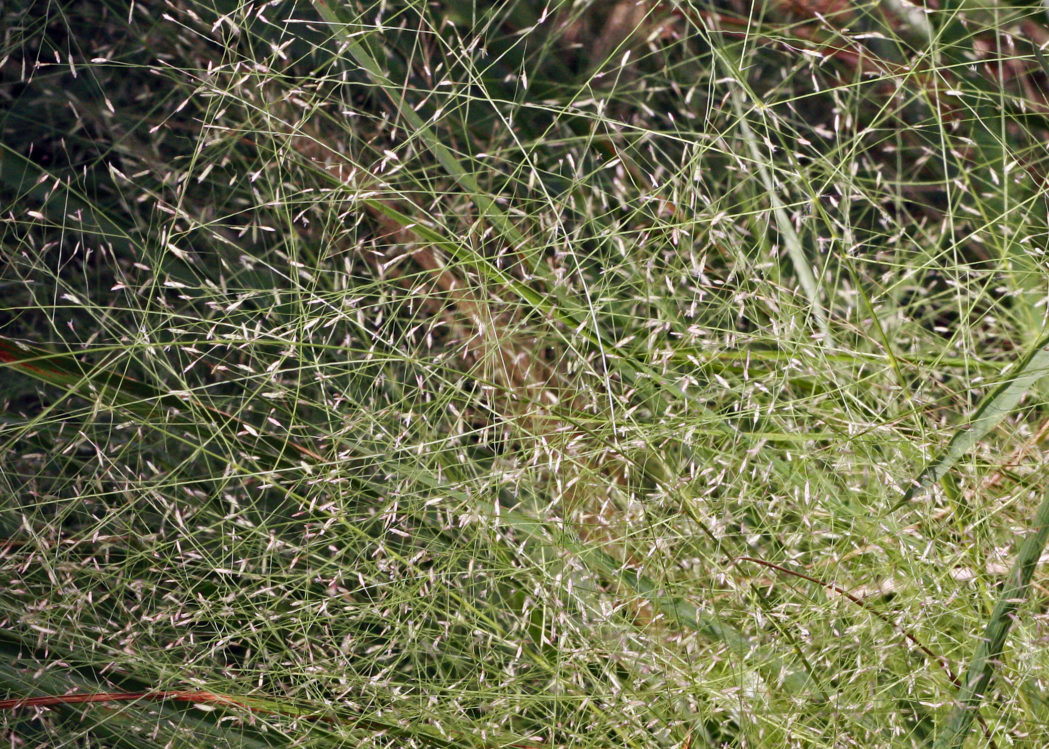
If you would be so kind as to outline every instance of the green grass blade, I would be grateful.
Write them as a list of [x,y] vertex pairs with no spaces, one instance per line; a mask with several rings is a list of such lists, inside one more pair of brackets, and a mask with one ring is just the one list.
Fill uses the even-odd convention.
[[935,746],[939,749],[960,749],[963,745],[979,706],[993,677],[995,664],[1000,660],[1008,633],[1012,625],[1015,612],[1026,597],[1031,578],[1049,538],[1049,495],[1047,495],[1036,510],[1032,533],[1021,543],[1017,557],[999,594],[998,600],[975,651],[973,658],[956,697],[955,705],[946,720],[943,732],[938,736]]
[[[812,271],[800,238],[788,216],[778,188],[766,163],[766,159],[761,154],[757,138],[747,119],[742,102],[742,95],[736,87],[732,90],[732,104],[741,133],[750,154],[752,162],[756,167],[770,203],[776,227],[782,237],[799,282],[808,299],[812,314],[828,347],[833,346],[829,321],[820,300],[819,285]],[[732,70],[732,75],[737,75],[736,71]]]
[[1049,338],[1045,338],[1014,367],[1009,377],[992,390],[975,410],[967,423],[956,432],[942,453],[918,476],[899,502],[893,507],[892,511],[921,495],[938,482],[992,430],[1013,411],[1033,385],[1049,373]]
[[387,93],[412,131],[420,137],[444,169],[476,201],[482,217],[492,222],[512,247],[520,247],[526,240],[486,191],[482,189],[472,174],[434,132],[430,126],[400,94],[400,89],[383,71],[378,62],[365,45],[351,29],[353,25],[345,22],[326,0],[314,0],[313,4],[323,19],[333,27],[340,30],[341,42],[352,57],[378,86]]
[[[197,402],[190,397],[164,391],[106,367],[89,367],[81,363],[78,357],[71,353],[62,353],[0,337],[0,366],[6,366],[38,380],[100,403],[104,407],[121,409],[149,423],[165,410],[184,411],[194,409],[208,414],[216,428],[228,431],[234,426],[239,434],[246,424],[242,419],[211,406]],[[254,454],[261,445],[274,461],[272,468],[277,470],[301,467],[304,458],[316,463],[323,459],[317,453],[296,443],[262,433],[242,445],[247,454]]]

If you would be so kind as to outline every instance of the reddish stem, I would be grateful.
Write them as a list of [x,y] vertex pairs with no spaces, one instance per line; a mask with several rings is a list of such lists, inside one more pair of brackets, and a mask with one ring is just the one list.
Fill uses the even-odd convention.
[[[297,715],[274,708],[255,706],[224,695],[203,691],[176,690],[172,691],[154,690],[155,691],[86,693],[59,695],[50,695],[0,700],[0,710],[14,710],[30,707],[49,707],[75,704],[121,702],[142,700],[151,701],[174,701],[201,704],[217,704],[237,707],[257,712],[285,715],[310,720],[333,722],[350,722],[325,715]],[[378,724],[358,720],[354,721],[357,725],[378,730],[385,727]],[[511,749],[550,749],[536,745],[510,744]]]
[[231,705],[255,711],[263,710],[222,695],[207,692],[185,691],[146,691],[144,692],[109,692],[82,694],[54,695],[0,700],[0,709],[14,710],[29,707],[43,707],[73,704],[115,702],[139,700],[150,700],[154,701],[169,700],[197,703],[215,703]]

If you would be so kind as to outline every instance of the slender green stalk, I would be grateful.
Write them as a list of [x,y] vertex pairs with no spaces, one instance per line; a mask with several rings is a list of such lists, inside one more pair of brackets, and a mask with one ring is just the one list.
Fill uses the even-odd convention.
[[950,470],[990,433],[1002,420],[1012,412],[1035,384],[1049,374],[1049,338],[1043,338],[1021,359],[1008,371],[1007,375],[987,396],[978,406],[963,426],[958,429],[944,449],[906,490],[903,497],[892,509],[894,511],[922,494],[944,478]]
[[985,699],[995,671],[996,664],[1000,663],[1008,633],[1013,624],[1015,613],[1026,599],[1031,579],[1049,538],[1049,494],[1038,507],[1032,523],[1032,530],[1021,543],[1014,563],[1000,590],[997,601],[956,696],[954,706],[944,722],[944,727],[938,734],[935,746],[939,749],[962,747],[980,705]]

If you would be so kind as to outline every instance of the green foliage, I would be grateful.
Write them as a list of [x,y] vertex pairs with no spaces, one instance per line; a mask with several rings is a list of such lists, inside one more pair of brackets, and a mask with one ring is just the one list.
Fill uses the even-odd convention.
[[998,746],[1044,745],[1047,706],[1040,589],[1030,580],[1045,540],[1046,328],[1048,69],[1037,39],[1049,40],[1042,4],[948,2],[925,14],[902,2],[538,2],[461,3],[210,0],[73,2],[0,6],[0,671],[2,737],[14,746],[306,746],[643,747],[960,745],[968,735]]

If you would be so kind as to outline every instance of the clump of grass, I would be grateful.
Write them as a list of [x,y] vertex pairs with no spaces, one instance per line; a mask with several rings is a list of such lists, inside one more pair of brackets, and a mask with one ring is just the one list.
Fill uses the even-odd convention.
[[1046,18],[1041,4],[943,5],[920,15],[904,3],[490,3],[200,2],[72,3],[2,9],[0,149],[2,481],[0,508],[0,720],[12,745],[316,745],[530,747],[858,746],[963,741],[972,716],[988,745],[1023,744],[1047,721],[1039,589],[1027,584],[1045,532],[1025,544],[1008,601],[994,602],[1043,495],[1045,250]]

